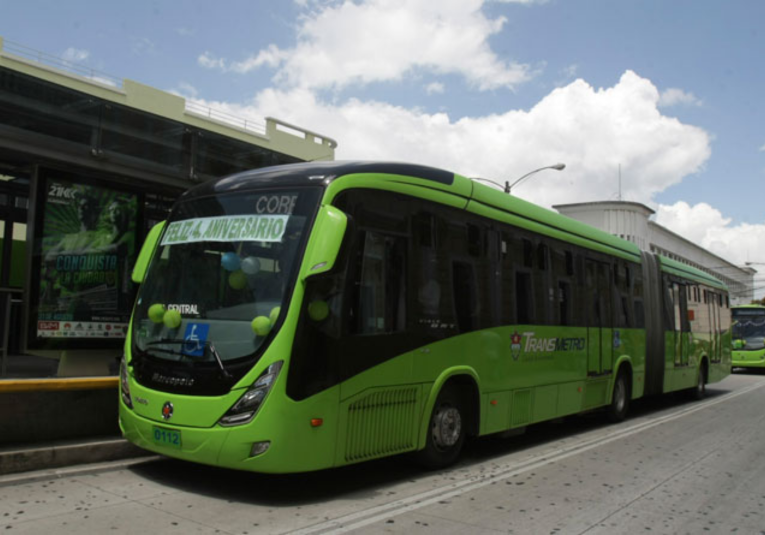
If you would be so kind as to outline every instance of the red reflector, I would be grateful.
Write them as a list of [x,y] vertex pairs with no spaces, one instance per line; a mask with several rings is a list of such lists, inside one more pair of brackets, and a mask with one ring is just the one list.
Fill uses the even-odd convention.
[[496,400],[491,400],[490,403],[491,405],[496,406],[498,403],[498,401]]
[[312,427],[319,427],[323,425],[323,419],[319,418],[314,418],[310,421]]

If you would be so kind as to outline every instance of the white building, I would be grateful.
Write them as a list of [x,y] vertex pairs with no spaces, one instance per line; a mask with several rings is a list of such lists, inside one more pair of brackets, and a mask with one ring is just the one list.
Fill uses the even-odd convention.
[[655,212],[643,204],[623,201],[603,201],[594,202],[558,205],[552,207],[562,214],[633,242],[643,250],[650,251],[693,266],[713,275],[727,284],[730,290],[731,304],[749,304],[754,298],[754,276],[757,271],[749,267],[740,267],[716,255],[654,222],[650,218]]

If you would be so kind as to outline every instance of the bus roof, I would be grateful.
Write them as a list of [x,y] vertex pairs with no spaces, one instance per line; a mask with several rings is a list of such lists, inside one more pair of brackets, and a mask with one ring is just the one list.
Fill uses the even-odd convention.
[[716,288],[727,290],[727,286],[721,281],[709,274],[694,267],[660,255],[656,255],[659,259],[663,271],[675,274],[685,278],[689,278],[701,283],[707,284]]
[[452,186],[455,181],[455,174],[444,170],[426,166],[395,162],[351,161],[318,161],[275,166],[242,172],[202,184],[189,190],[183,195],[184,199],[244,190],[266,186],[285,186],[326,185],[333,180],[345,175],[360,174],[377,174],[406,176],[431,181],[444,186]]
[[[495,209],[517,220],[521,226],[534,227],[544,234],[552,235],[561,234],[589,242],[592,247],[605,249],[640,263],[641,249],[635,244],[591,226],[452,172],[428,166],[397,162],[361,161],[318,161],[268,167],[242,172],[202,184],[185,192],[181,200],[223,193],[238,192],[261,187],[283,187],[313,185],[326,186],[340,177],[351,175],[393,175],[398,180],[410,178],[430,182],[434,188],[448,192],[465,200],[469,209],[472,203]],[[721,281],[700,270],[665,257],[659,256],[662,269],[721,289],[727,288]]]

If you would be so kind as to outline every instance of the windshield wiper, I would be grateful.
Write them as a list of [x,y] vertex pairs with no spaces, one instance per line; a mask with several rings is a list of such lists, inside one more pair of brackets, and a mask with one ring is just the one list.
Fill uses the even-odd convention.
[[[210,352],[214,357],[225,379],[231,379],[232,375],[227,370],[224,365],[220,356],[212,342],[208,341],[203,342],[205,348],[209,348]],[[185,345],[191,343],[196,343],[198,348],[201,342],[197,340],[173,339],[167,338],[149,342],[145,345],[150,346],[165,344],[170,344]],[[153,347],[152,350],[164,353],[186,357],[193,358],[196,356],[185,352],[168,349],[157,348]]]

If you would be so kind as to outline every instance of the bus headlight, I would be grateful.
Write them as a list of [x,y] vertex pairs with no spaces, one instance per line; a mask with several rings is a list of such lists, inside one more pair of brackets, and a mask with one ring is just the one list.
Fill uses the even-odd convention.
[[269,366],[219,421],[222,426],[232,426],[244,424],[252,420],[265,399],[276,379],[283,365],[283,361],[277,361]]
[[132,399],[130,392],[127,366],[124,356],[121,361],[120,368],[120,386],[122,401],[127,407],[131,409],[133,408]]

